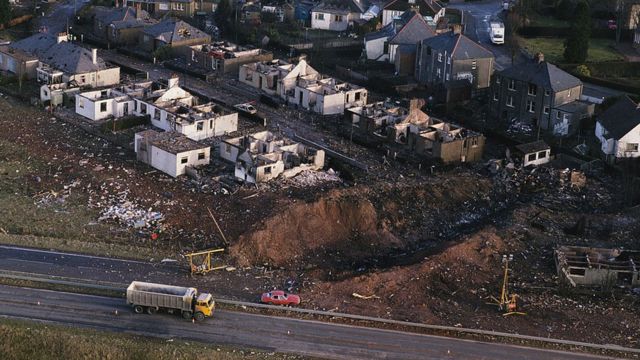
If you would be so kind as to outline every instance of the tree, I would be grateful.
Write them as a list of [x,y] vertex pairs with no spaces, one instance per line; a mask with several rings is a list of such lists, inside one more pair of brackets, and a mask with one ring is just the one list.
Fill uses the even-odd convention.
[[569,20],[573,17],[574,5],[574,4],[572,0],[561,0],[558,6],[556,14],[557,14],[557,18],[561,20]]
[[221,0],[216,9],[214,16],[216,22],[216,26],[224,33],[229,31],[231,27],[231,20],[233,16],[233,9],[231,5],[231,0]]
[[8,23],[11,19],[12,18],[11,11],[11,7],[9,1],[10,0],[0,0],[0,25],[4,25]]
[[573,18],[569,35],[565,42],[564,57],[565,61],[569,63],[581,63],[585,62],[588,56],[589,40],[591,33],[591,24],[590,9],[588,3],[583,0],[576,5],[574,18]]

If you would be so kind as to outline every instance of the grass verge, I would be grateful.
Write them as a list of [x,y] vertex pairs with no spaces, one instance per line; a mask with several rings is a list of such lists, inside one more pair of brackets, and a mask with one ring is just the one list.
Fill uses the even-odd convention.
[[65,359],[69,360],[82,359],[152,359],[156,360],[191,359],[209,359],[213,360],[230,359],[301,359],[302,357],[284,354],[268,353],[254,350],[236,349],[226,346],[206,345],[198,342],[179,340],[163,340],[139,336],[118,334],[88,329],[45,324],[9,319],[0,319],[0,353],[5,360],[22,359]]
[[[526,38],[520,37],[521,46],[531,54],[542,52],[545,56],[545,60],[554,63],[564,63],[563,55],[564,49],[564,39],[558,38]],[[598,62],[623,61],[624,57],[616,50],[611,46],[615,43],[611,40],[605,39],[590,39],[590,44],[587,62]]]

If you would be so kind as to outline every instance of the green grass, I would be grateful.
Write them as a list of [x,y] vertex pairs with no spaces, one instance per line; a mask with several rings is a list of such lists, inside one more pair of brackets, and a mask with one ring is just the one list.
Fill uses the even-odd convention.
[[539,27],[568,27],[571,25],[567,21],[559,20],[554,17],[550,16],[544,16],[538,15],[531,20],[530,26]]
[[[545,59],[553,63],[563,63],[564,39],[558,38],[520,38],[521,46],[531,54],[541,52],[545,54]],[[587,62],[598,62],[621,61],[625,60],[621,54],[611,47],[615,43],[611,40],[605,39],[591,39]]]
[[104,332],[93,330],[4,319],[0,319],[0,353],[5,360],[32,359],[64,359],[68,360],[83,359],[151,359],[155,360],[198,359],[220,360],[225,359],[301,359],[302,357],[283,354],[269,353],[248,349],[236,349],[226,346],[221,346],[181,340],[170,341],[145,337]]

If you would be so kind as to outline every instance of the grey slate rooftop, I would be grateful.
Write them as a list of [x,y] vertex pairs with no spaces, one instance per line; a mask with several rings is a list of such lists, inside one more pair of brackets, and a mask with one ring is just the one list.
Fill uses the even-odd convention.
[[436,35],[435,28],[429,25],[423,17],[423,16],[418,13],[413,11],[409,11],[401,16],[410,16],[410,18],[402,28],[398,30],[395,36],[389,39],[389,44],[406,44],[415,46],[420,41],[426,38],[432,37]]
[[447,32],[433,37],[422,40],[422,46],[428,46],[432,48],[452,54],[453,59],[460,60],[490,58],[494,57],[493,53],[483,47],[474,41],[464,35],[451,32]]
[[619,140],[640,124],[640,110],[637,104],[632,99],[627,96],[624,96],[600,115],[597,120],[607,131],[609,136],[613,137],[614,139]]
[[572,75],[545,61],[538,62],[537,60],[532,60],[510,67],[497,73],[504,77],[536,84],[541,86],[546,89],[551,89],[555,92],[566,90],[583,84],[580,80]]
[[534,142],[517,145],[516,148],[519,151],[525,154],[542,151],[550,149],[550,147],[547,143],[542,140],[539,140]]
[[174,19],[168,19],[156,24],[148,27],[144,29],[144,33],[153,36],[155,39],[160,40],[168,44],[189,39],[197,39],[210,37],[209,35],[183,21]]
[[107,67],[105,63],[101,58],[97,57],[96,65],[92,62],[92,51],[68,42],[61,42],[61,43],[51,47],[39,57],[41,61],[48,64],[53,67],[64,72],[73,74],[82,73],[106,69]]

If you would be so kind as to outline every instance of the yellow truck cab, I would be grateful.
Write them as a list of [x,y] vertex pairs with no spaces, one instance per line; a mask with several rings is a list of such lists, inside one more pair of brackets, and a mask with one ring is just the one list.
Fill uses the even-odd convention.
[[207,293],[198,294],[197,288],[191,288],[135,281],[127,287],[127,303],[133,307],[134,312],[140,314],[145,312],[152,315],[161,309],[169,313],[179,312],[184,319],[201,321],[208,317],[212,317],[215,306],[215,302],[211,294]]
[[215,302],[210,294],[206,293],[202,293],[197,296],[195,307],[195,314],[196,320],[203,320],[198,318],[198,313],[202,313],[206,317],[211,317],[215,308]]

